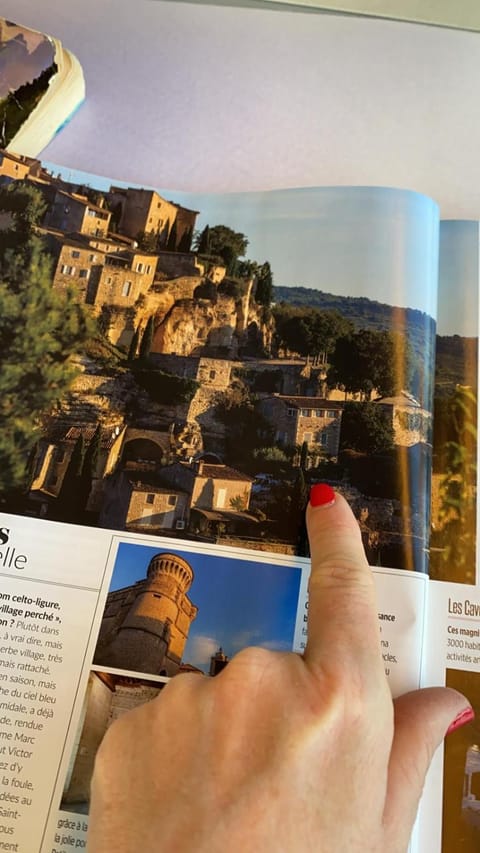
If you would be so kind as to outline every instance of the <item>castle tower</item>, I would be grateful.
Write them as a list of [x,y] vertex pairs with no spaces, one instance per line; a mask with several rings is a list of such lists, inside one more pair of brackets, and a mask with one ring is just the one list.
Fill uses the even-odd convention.
[[193,581],[193,570],[187,561],[175,554],[169,552],[156,554],[149,563],[146,578],[132,586],[112,592],[108,595],[95,658],[96,663],[107,666],[169,676],[175,675],[181,662],[191,623],[199,610],[190,600],[187,594]]

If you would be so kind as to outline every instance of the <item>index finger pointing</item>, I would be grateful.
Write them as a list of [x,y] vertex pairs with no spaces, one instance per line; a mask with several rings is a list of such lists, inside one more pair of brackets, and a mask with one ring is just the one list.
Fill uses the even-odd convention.
[[338,657],[344,663],[350,661],[373,667],[383,673],[383,663],[381,658],[377,608],[373,576],[367,562],[357,521],[344,498],[324,483],[312,487],[307,513],[307,523],[312,563],[309,588],[308,640],[304,658],[308,664]]

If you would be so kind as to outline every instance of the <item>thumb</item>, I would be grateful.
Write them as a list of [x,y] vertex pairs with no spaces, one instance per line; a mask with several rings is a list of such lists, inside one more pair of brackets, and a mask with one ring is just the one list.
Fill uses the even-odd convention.
[[418,804],[424,785],[425,777],[435,752],[447,733],[474,720],[474,712],[466,697],[451,688],[436,687],[419,690],[404,695],[394,700],[395,718],[395,732],[390,756],[388,790],[384,818],[384,823],[392,838],[399,839],[405,836],[405,848],[415,820]]

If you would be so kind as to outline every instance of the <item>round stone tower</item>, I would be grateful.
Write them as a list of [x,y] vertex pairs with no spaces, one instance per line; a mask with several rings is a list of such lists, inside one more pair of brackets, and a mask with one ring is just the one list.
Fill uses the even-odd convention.
[[[108,634],[108,644],[99,649],[96,659],[105,665],[143,672],[172,676],[178,672],[191,623],[199,610],[187,596],[194,577],[192,567],[185,559],[173,553],[164,552],[154,555],[148,566],[146,579],[132,586],[109,594],[105,611],[105,619],[109,619]],[[102,635],[107,639],[106,632],[101,632],[99,647]]]

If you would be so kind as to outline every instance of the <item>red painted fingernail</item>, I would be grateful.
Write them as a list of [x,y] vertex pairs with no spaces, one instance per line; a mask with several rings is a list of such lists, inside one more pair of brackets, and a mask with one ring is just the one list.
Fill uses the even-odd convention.
[[449,727],[446,733],[447,735],[458,729],[464,725],[472,721],[475,717],[475,713],[472,707],[468,707],[458,714]]
[[336,496],[334,491],[328,484],[322,483],[313,485],[311,488],[309,500],[312,507],[328,506],[334,504]]

